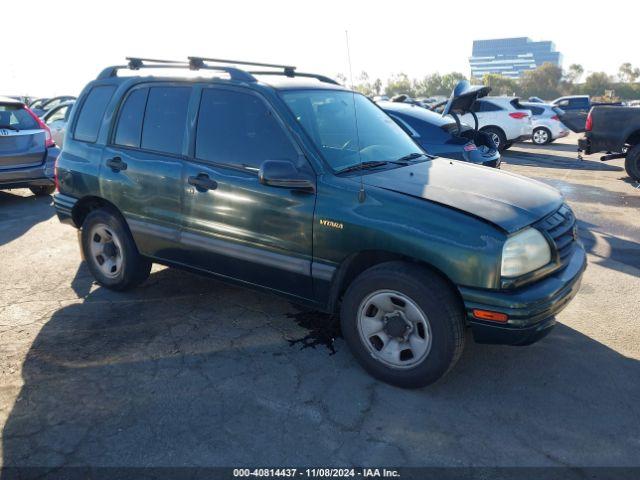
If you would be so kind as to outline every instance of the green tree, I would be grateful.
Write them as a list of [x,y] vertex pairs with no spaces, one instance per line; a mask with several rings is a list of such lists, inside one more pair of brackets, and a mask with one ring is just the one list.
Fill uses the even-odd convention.
[[415,97],[415,91],[414,84],[406,73],[400,73],[392,76],[388,81],[385,90],[385,94],[391,97],[391,96],[399,94],[406,94],[412,97]]
[[626,62],[619,67],[618,76],[621,82],[626,83],[632,83],[636,81],[640,76],[640,68],[633,68],[632,63]]
[[522,95],[526,97],[531,96],[537,96],[546,99],[552,99],[561,95],[563,73],[561,68],[554,64],[550,63],[544,63],[543,65],[535,69],[524,72],[520,80],[520,86]]
[[612,86],[612,82],[610,76],[603,72],[593,72],[585,79],[585,83],[582,89],[583,93],[593,96],[600,96],[604,95],[606,90],[610,90]]
[[579,64],[571,64],[568,71],[565,75],[565,80],[569,83],[573,84],[579,82],[581,78],[584,73],[584,68]]
[[500,74],[491,73],[483,75],[482,84],[491,87],[493,95],[515,95],[519,90],[517,81],[511,78],[502,75]]
[[442,95],[449,95],[458,83],[463,80],[467,80],[467,77],[461,73],[457,72],[452,72],[442,76],[442,91],[443,91]]

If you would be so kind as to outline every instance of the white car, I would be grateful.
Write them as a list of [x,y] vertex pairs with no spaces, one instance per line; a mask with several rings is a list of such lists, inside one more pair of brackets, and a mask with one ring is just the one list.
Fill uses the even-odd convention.
[[67,127],[70,112],[75,100],[69,100],[61,103],[45,113],[42,118],[45,123],[49,126],[54,142],[61,148],[62,148]]
[[[484,97],[476,101],[472,108],[478,119],[479,129],[491,135],[496,145],[500,151],[507,149],[515,142],[531,139],[533,131],[531,110],[524,107],[516,97]],[[474,119],[472,113],[461,116],[462,121],[470,125],[474,125]]]
[[540,145],[544,145],[550,143],[559,138],[566,137],[570,132],[568,128],[560,121],[560,116],[564,113],[560,108],[550,104],[532,103],[521,104],[532,112],[533,133],[532,138],[533,143]]

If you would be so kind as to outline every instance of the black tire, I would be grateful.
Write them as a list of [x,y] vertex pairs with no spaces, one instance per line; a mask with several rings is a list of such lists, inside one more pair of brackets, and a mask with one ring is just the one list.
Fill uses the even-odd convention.
[[43,186],[33,186],[29,187],[30,191],[36,196],[40,197],[41,196],[47,196],[52,195],[55,191],[55,185],[45,185]]
[[629,149],[626,156],[625,163],[625,169],[628,175],[635,181],[640,182],[640,144],[638,144]]
[[[438,380],[451,370],[460,357],[464,347],[464,310],[458,298],[449,285],[437,275],[422,267],[402,262],[387,262],[373,267],[360,274],[349,287],[343,299],[340,314],[343,335],[356,359],[371,375],[385,382],[404,388],[416,388],[428,385]],[[410,368],[402,368],[389,366],[376,358],[362,338],[358,326],[358,315],[362,302],[376,291],[392,290],[401,293],[413,301],[427,317],[431,335],[431,346],[424,359]]]
[[507,147],[506,148],[507,141],[506,137],[504,133],[500,128],[496,127],[486,127],[480,130],[485,132],[493,137],[494,142],[497,148],[500,152],[504,151]]
[[[82,223],[81,241],[83,256],[93,276],[100,285],[113,290],[122,291],[134,288],[146,280],[150,273],[152,263],[139,253],[129,230],[124,221],[119,214],[108,209],[98,209],[90,212]],[[121,256],[121,266],[113,276],[109,276],[102,271],[99,260],[92,252],[91,244],[95,239],[90,237],[92,230],[104,225],[112,235],[117,239],[120,246],[115,249]]]
[[[546,145],[552,142],[552,134],[550,130],[544,127],[539,127],[535,129],[534,128],[532,138],[532,142],[537,145]],[[547,134],[545,136],[541,134]]]

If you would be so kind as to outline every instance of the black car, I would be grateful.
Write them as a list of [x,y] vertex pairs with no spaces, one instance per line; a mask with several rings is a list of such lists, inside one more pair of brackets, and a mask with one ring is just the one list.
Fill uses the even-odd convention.
[[379,102],[378,105],[412,136],[416,142],[430,154],[482,165],[500,168],[501,156],[490,137],[482,132],[476,132],[472,127],[460,123],[460,130],[454,119],[447,115],[442,115],[410,103],[390,102]]
[[60,151],[56,146],[53,140],[49,129],[42,120],[38,117],[20,101],[5,97],[0,97],[0,189],[21,188],[30,188],[35,195],[47,195],[54,192],[54,167],[55,161]]

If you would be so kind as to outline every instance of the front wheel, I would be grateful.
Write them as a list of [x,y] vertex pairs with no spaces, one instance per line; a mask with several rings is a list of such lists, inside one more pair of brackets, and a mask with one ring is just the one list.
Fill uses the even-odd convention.
[[635,181],[640,182],[640,144],[633,147],[627,151],[625,162],[625,169],[628,175]]
[[91,272],[98,283],[107,288],[120,291],[131,289],[144,281],[149,275],[151,267],[151,262],[140,255],[129,231],[120,216],[110,210],[104,209],[98,209],[89,213],[82,225],[81,240],[83,255]]
[[405,388],[423,387],[436,381],[446,374],[456,363],[462,352],[464,344],[464,312],[458,299],[448,284],[438,276],[421,267],[402,262],[389,262],[368,269],[355,279],[346,292],[340,312],[343,336],[360,364],[373,376],[388,383]]

